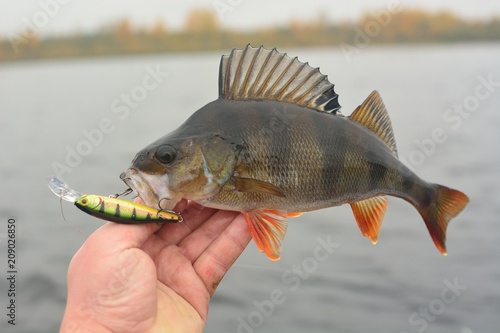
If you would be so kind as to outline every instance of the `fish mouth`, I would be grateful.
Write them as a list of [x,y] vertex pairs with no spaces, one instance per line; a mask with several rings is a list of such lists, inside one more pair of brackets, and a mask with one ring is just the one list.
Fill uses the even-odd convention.
[[160,176],[147,174],[133,167],[132,167],[121,173],[120,179],[140,197],[144,204],[152,208],[168,210],[172,210],[176,204],[180,199],[175,199],[171,194],[168,188],[168,175],[164,175]]

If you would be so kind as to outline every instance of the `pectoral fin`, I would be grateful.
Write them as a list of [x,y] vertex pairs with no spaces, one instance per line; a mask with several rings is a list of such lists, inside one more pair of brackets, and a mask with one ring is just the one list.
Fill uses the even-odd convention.
[[364,236],[370,238],[373,244],[376,244],[379,232],[383,218],[385,215],[388,204],[387,198],[384,196],[378,196],[356,202],[350,204],[355,218],[359,228]]
[[287,220],[286,222],[287,213],[283,211],[273,210],[252,210],[254,211],[243,212],[246,219],[247,225],[254,241],[260,251],[265,253],[269,259],[275,261],[280,259],[281,246],[287,229]]
[[297,217],[301,216],[304,212],[290,212],[286,214],[288,215],[286,216],[291,217]]
[[235,182],[236,190],[242,192],[252,192],[265,194],[277,196],[282,197],[286,197],[285,193],[278,187],[270,183],[256,179],[239,177],[234,176]]

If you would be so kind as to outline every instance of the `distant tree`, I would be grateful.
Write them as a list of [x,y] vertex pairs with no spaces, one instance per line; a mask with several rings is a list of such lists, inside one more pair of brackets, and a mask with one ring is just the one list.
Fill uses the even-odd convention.
[[456,16],[449,12],[442,12],[435,15],[431,18],[431,30],[434,35],[453,32],[453,30],[460,26],[460,21]]
[[129,38],[133,33],[132,29],[132,25],[129,19],[121,19],[115,26],[113,30],[114,30],[114,34],[120,39],[125,40]]
[[164,21],[162,19],[158,19],[153,25],[151,29],[151,33],[154,35],[163,35],[167,33],[167,28]]
[[190,12],[187,16],[185,23],[185,30],[189,32],[193,32],[202,33],[206,32],[211,33],[219,30],[219,23],[216,14],[213,10],[209,9],[195,9]]

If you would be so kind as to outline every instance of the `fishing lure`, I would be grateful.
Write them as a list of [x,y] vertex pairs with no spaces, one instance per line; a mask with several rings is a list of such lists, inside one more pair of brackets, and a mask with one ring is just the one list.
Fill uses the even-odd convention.
[[132,190],[127,190],[122,193],[109,197],[91,194],[82,194],[72,189],[60,178],[52,175],[46,177],[47,182],[49,187],[57,196],[66,201],[73,202],[79,209],[92,216],[117,223],[130,224],[137,224],[153,222],[158,223],[173,223],[182,222],[182,214],[170,210],[156,209],[134,202],[117,198],[120,196],[128,194]]
[[137,224],[137,223],[154,222],[162,223],[167,222],[181,222],[182,218],[181,214],[172,211],[155,209],[144,205],[121,199],[90,194],[86,194],[76,200],[74,204],[81,210],[95,217],[118,223]]

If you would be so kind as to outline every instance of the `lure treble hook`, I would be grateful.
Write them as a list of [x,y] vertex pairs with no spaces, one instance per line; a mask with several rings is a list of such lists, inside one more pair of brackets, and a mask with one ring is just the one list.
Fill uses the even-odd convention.
[[129,188],[124,191],[123,192],[108,196],[111,198],[117,198],[123,196],[125,196],[133,192],[134,191],[130,188]]

